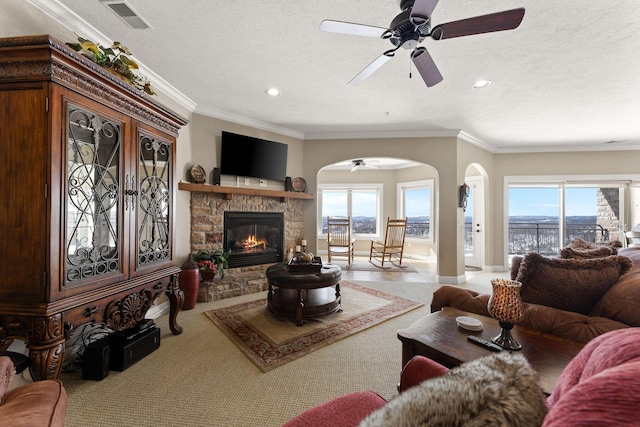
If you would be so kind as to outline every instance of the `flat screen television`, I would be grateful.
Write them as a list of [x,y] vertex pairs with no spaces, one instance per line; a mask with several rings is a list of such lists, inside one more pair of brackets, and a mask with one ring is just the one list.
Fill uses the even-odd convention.
[[221,174],[281,181],[285,181],[286,177],[287,151],[287,144],[280,143],[222,131],[221,148]]

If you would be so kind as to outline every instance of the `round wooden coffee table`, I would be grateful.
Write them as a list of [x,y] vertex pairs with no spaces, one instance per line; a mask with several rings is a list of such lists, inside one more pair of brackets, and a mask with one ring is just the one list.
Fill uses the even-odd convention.
[[341,304],[340,287],[341,267],[325,263],[319,271],[290,271],[286,263],[279,263],[271,266],[265,271],[268,282],[268,309],[275,315],[286,317],[295,318],[298,326],[304,325],[304,319],[326,315],[341,310]]

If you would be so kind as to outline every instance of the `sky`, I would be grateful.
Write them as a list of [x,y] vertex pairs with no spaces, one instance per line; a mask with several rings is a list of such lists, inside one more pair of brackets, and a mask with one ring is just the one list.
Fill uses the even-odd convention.
[[[352,191],[352,217],[376,217],[376,195],[375,191]],[[412,217],[425,216],[429,216],[430,212],[429,197],[430,189],[418,189],[405,192],[407,193],[406,203],[406,215]],[[322,207],[324,217],[329,216],[346,216],[347,197],[345,193],[333,192],[325,190],[323,194]]]
[[[559,213],[559,188],[509,188],[509,216],[550,216],[557,217]],[[566,216],[596,216],[597,188],[566,188]],[[363,216],[368,217],[375,217],[376,199],[375,192],[358,192],[353,192],[352,213],[353,217]],[[346,216],[346,192],[339,193],[326,191],[323,197],[323,216]],[[409,216],[429,216],[430,205],[416,200],[428,198],[428,190],[415,190],[407,192],[406,210]],[[472,204],[471,197],[468,201],[467,216],[471,212]]]
[[[509,216],[521,216],[525,215],[546,216],[559,216],[559,188],[509,188]],[[566,199],[565,216],[595,216],[597,205],[597,188],[566,188]]]

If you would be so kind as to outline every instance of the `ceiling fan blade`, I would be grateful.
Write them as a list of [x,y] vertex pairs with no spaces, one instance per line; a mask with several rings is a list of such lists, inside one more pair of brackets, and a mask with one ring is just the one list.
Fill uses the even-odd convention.
[[380,37],[388,30],[385,28],[365,25],[331,20],[324,20],[320,25],[320,30],[327,32],[355,35],[373,37]]
[[433,11],[438,4],[438,0],[416,0],[413,6],[410,14],[410,18],[411,22],[415,25],[420,25],[429,20],[431,16]]
[[429,53],[424,47],[419,47],[414,50],[411,55],[414,63],[428,88],[437,84],[443,80],[443,77]]
[[433,28],[431,33],[431,37],[436,40],[500,31],[514,29],[519,26],[524,16],[525,10],[524,8],[510,10],[461,20],[438,25]]
[[383,65],[393,57],[383,54],[382,54],[366,67],[347,84],[350,86],[355,86],[359,84],[374,73],[376,71]]

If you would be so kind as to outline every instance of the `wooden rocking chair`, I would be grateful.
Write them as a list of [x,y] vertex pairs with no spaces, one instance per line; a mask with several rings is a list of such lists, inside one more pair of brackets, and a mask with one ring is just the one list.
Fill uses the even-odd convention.
[[393,256],[398,260],[398,265],[401,265],[402,261],[403,252],[406,229],[407,219],[392,219],[388,218],[387,223],[384,242],[380,242],[373,240],[371,241],[370,256],[369,261],[371,262],[372,258],[377,259],[381,262],[381,266],[384,267],[385,258],[388,256],[391,263]]
[[331,263],[332,256],[347,256],[348,264],[350,266],[353,260],[354,254],[354,245],[355,239],[351,237],[351,221],[350,217],[344,218],[333,218],[327,217],[327,236],[328,262]]

